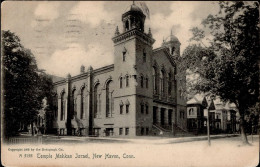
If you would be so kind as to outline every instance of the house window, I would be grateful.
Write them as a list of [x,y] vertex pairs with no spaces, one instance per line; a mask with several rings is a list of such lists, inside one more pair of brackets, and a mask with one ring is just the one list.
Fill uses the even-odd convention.
[[124,51],[123,54],[123,62],[125,62],[126,58],[126,51]]
[[123,114],[123,105],[120,105],[120,114]]
[[146,78],[146,88],[148,88],[148,78]]
[[126,87],[130,86],[129,85],[129,76],[126,76]]
[[144,80],[143,76],[141,76],[141,88],[143,88],[143,84]]
[[144,128],[142,126],[141,131],[141,135],[144,135]]
[[149,133],[149,128],[147,126],[146,131],[146,135],[150,134]]
[[141,112],[143,115],[144,111],[144,104],[141,104]]
[[129,128],[125,128],[125,135],[129,135]]
[[85,88],[84,86],[81,90],[81,108],[80,112],[81,110],[80,115],[80,119],[83,119],[84,115],[84,109],[85,105],[84,107],[85,103],[85,97],[84,92]]
[[122,81],[123,83],[123,78],[121,76],[120,78],[120,87],[121,89],[123,84]]
[[126,105],[126,113],[129,113],[129,105]]
[[122,135],[123,133],[123,128],[119,128],[119,135]]
[[150,113],[149,112],[149,107],[147,103],[146,105],[146,114]]

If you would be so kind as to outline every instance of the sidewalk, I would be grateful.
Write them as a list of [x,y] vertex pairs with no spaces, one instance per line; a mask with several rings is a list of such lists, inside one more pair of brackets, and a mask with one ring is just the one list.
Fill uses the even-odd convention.
[[[63,140],[67,140],[82,141],[82,142],[92,140],[92,141],[97,140],[102,141],[100,140],[115,142],[117,141],[120,142],[134,143],[145,144],[149,143],[150,144],[162,144],[179,143],[196,141],[207,140],[207,136],[202,136],[186,137],[170,138],[162,137],[144,136],[133,138],[125,138],[105,137],[87,137],[69,136],[44,136],[47,138],[45,139],[52,138]],[[219,135],[212,135],[211,134],[210,139],[217,139],[221,138],[236,137],[240,135],[238,134],[221,134]]]

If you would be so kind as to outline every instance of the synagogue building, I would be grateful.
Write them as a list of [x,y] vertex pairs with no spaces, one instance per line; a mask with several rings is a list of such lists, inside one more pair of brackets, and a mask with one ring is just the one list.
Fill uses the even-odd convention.
[[[180,56],[180,42],[172,33],[167,39],[163,41],[161,47],[153,49],[153,44],[155,40],[152,35],[151,29],[145,30],[145,21],[146,17],[141,9],[133,3],[122,16],[122,22],[123,30],[121,33],[117,27],[112,41],[114,44],[114,63],[94,70],[91,66],[87,68],[81,66],[79,75],[73,76],[68,75],[66,78],[54,83],[54,91],[56,92],[55,103],[57,109],[54,113],[53,129],[56,129],[59,135],[107,136],[120,136],[124,137],[131,136],[154,135],[162,135],[171,132],[173,127],[187,131],[187,118],[186,101],[180,88],[181,77],[176,77],[178,70],[174,56]],[[185,75],[182,79],[185,79]]]

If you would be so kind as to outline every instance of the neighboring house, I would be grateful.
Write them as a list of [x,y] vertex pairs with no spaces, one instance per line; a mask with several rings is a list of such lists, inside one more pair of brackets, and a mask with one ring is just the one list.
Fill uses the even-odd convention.
[[205,97],[205,96],[198,94],[194,96],[194,97],[187,101],[187,127],[189,132],[194,132],[195,134],[202,133],[205,131],[204,126],[204,120],[205,122],[204,115],[204,109],[206,109],[208,105],[207,101]]
[[[237,110],[234,104],[232,103],[227,102],[225,103],[222,101],[221,101],[219,97],[218,97],[213,100],[213,104],[215,108],[215,109],[209,111],[212,116],[210,116],[210,120],[211,130],[213,133],[218,133],[222,132],[229,133],[233,133],[237,131],[236,127],[237,123],[236,118],[237,120],[237,114],[236,116]],[[208,100],[209,102],[209,99]]]
[[54,83],[56,95],[54,104],[58,107],[54,113],[54,123],[53,128],[61,135],[77,135],[116,136],[130,136],[153,135],[159,130],[161,135],[165,131],[170,130],[173,125],[185,130],[187,125],[186,106],[186,101],[180,88],[181,80],[185,80],[185,76],[182,78],[174,78],[178,71],[173,55],[180,56],[180,42],[172,33],[163,43],[161,47],[153,49],[154,40],[150,28],[146,34],[144,27],[146,17],[140,8],[133,4],[128,9],[122,16],[123,32],[121,33],[116,29],[114,37],[112,38],[114,45],[114,64],[99,68],[94,70],[91,66],[85,71],[84,65],[80,69],[80,74],[72,77],[69,74],[66,79],[63,79]]

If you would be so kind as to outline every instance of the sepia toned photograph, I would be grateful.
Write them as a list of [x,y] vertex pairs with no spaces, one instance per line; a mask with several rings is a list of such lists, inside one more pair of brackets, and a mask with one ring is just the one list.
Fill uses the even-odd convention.
[[254,167],[259,165],[259,134],[260,120],[259,69],[260,65],[259,50],[259,2],[255,1],[3,1],[1,5],[1,165],[6,166],[35,166],[138,167]]

